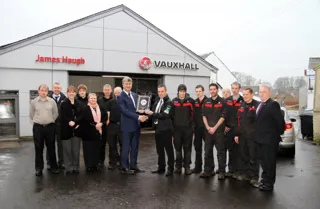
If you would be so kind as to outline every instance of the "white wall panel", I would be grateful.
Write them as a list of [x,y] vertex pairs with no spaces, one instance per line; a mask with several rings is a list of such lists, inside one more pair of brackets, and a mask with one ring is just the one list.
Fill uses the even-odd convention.
[[105,50],[126,51],[147,53],[147,33],[141,33],[126,31],[117,30],[105,29],[104,36],[105,37],[104,42],[104,48]]
[[166,85],[169,97],[172,99],[176,97],[177,95],[177,91],[178,85],[183,83],[183,76],[179,76],[165,75],[164,78],[164,84]]
[[94,27],[98,27],[103,28],[104,27],[103,23],[103,19],[99,19],[101,20],[97,20],[92,22],[85,25],[83,26]]
[[102,71],[102,50],[85,49],[73,48],[57,47],[53,47],[53,56],[61,58],[63,56],[67,56],[70,58],[81,58],[85,59],[85,63],[80,65],[65,63],[61,63],[63,62],[53,64],[53,69],[73,70],[86,71]]
[[105,18],[104,21],[104,27],[106,28],[122,30],[136,31],[139,32],[147,32],[147,27],[142,24],[138,21],[134,19],[130,16],[128,15],[124,12],[119,12]]
[[47,56],[52,56],[52,47],[47,46],[29,45],[30,46],[23,47],[11,52],[9,52],[0,56],[0,67],[24,68],[29,69],[51,69],[52,67],[52,63],[42,63],[36,62],[38,55]]
[[205,93],[208,97],[209,93],[208,86],[209,86],[210,78],[208,77],[199,77],[189,76],[185,76],[184,79],[184,83],[187,87],[187,91],[190,95],[191,97],[195,99],[196,97],[195,91],[195,87],[198,85],[202,85],[203,86],[205,90]]
[[74,47],[77,48],[98,49],[102,49],[103,45],[103,28],[88,27],[84,27],[82,26],[62,33],[57,35],[53,37],[53,45],[56,46]]
[[31,136],[33,135],[32,130],[33,123],[32,122],[29,118],[29,116],[27,117],[20,117],[19,119],[20,135],[21,137],[26,136]]
[[28,101],[29,101],[30,97],[30,92],[25,92],[19,91],[19,116],[22,117],[29,117],[29,110],[30,106]]
[[140,73],[147,73],[147,71],[144,71],[140,69],[138,63],[140,58],[146,54],[142,53],[137,53],[110,51],[106,51],[104,52],[105,62],[104,67],[104,71],[111,72],[119,72]]
[[186,54],[185,57],[185,63],[192,63],[197,64],[198,70],[187,70],[185,71],[185,75],[200,76],[205,76],[210,77],[212,71],[211,71],[197,60],[190,56]]
[[52,46],[52,37],[45,39],[37,42],[32,45],[35,45],[50,46]]
[[148,33],[148,53],[151,54],[160,54],[171,55],[175,55],[184,56],[184,52],[175,46],[171,44],[171,43],[164,39],[160,36],[156,34],[152,34]]

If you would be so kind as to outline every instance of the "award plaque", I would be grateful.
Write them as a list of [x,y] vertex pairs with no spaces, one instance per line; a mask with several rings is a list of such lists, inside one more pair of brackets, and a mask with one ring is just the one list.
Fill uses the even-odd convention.
[[137,108],[136,110],[137,112],[143,110],[149,110],[150,106],[151,99],[150,96],[143,95],[139,95],[138,97]]

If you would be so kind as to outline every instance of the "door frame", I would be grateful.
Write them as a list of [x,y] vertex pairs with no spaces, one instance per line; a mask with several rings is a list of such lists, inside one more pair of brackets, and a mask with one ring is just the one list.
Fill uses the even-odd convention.
[[[16,135],[13,137],[19,137],[19,133],[20,129],[19,124],[19,92],[16,94],[0,94],[0,99],[14,99],[15,101],[15,117],[14,119],[8,118],[10,119],[0,119],[0,124],[13,123],[17,124],[16,125]],[[6,136],[1,136],[0,134],[0,140],[6,138],[8,137]]]

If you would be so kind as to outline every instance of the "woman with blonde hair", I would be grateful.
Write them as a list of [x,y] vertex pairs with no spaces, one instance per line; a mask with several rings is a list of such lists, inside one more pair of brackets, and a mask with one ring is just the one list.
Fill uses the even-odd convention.
[[103,108],[100,108],[97,102],[97,95],[94,93],[90,93],[88,96],[88,105],[84,108],[83,113],[82,129],[83,151],[84,159],[86,168],[88,172],[97,171],[99,167],[98,167],[100,151],[99,147],[102,135],[102,125],[106,123],[107,116]]

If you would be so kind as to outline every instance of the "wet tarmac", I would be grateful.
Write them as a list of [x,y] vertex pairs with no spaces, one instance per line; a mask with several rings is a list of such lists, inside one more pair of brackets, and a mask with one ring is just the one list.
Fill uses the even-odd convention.
[[34,177],[34,151],[32,142],[22,142],[19,148],[0,149],[0,209],[40,208],[51,209],[57,208],[62,209],[76,208],[81,209],[96,208],[94,209],[119,208],[155,209],[168,208],[178,209],[180,208],[187,209],[191,208],[198,209],[202,208],[229,209],[237,208],[256,209],[264,208],[273,209],[320,209],[320,148],[298,138],[295,159],[290,158],[280,155],[278,160],[277,181],[273,192],[262,192],[249,186],[247,182],[241,182],[230,179],[223,181],[218,181],[217,176],[207,180],[200,179],[198,175],[185,176],[177,175],[168,178],[162,175],[155,175],[150,173],[151,169],[155,168],[157,159],[154,141],[152,135],[144,135],[141,140],[141,147],[139,155],[139,164],[141,168],[146,169],[146,173],[138,174],[134,176],[125,176],[116,171],[109,171],[105,169],[98,173],[87,174],[84,170],[83,161],[80,174],[67,176],[63,174],[53,175],[44,171],[44,177]]

